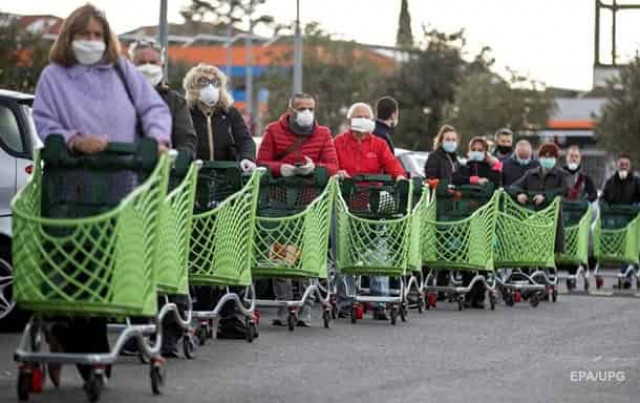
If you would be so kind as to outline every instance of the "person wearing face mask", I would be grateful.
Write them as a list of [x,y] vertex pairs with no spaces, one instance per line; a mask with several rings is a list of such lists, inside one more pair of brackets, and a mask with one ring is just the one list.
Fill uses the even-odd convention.
[[490,182],[493,183],[495,189],[499,188],[501,183],[501,172],[503,167],[501,162],[495,157],[491,156],[488,152],[488,145],[486,140],[481,137],[474,137],[469,144],[468,160],[466,164],[462,166],[453,176],[453,185],[464,185],[468,184],[475,185],[484,185]]
[[[557,196],[566,197],[570,189],[567,172],[558,166],[557,161],[560,151],[557,145],[551,142],[541,144],[538,150],[538,158],[540,163],[540,167],[527,171],[523,177],[514,183],[508,189],[508,193],[516,195],[516,199],[520,204],[525,205],[530,202],[537,207],[542,207],[548,203],[553,202],[551,198]],[[557,225],[555,247],[555,253],[561,253],[564,249],[564,235],[562,221],[560,216]]]
[[[617,170],[605,183],[601,197],[601,199],[604,203],[612,205],[632,205],[640,203],[640,180],[637,175],[632,169],[632,164],[630,156],[626,154],[620,154],[616,161]],[[632,273],[629,273],[630,277],[627,277],[622,287],[626,289],[631,288],[631,279]],[[625,273],[627,269],[627,265],[623,265],[620,272]]]
[[517,142],[514,153],[507,159],[503,162],[502,177],[502,185],[507,188],[524,176],[527,171],[539,167],[539,161],[533,158],[533,152],[532,147],[529,141],[524,139]]
[[453,127],[445,124],[440,130],[434,140],[434,151],[430,153],[425,164],[425,175],[426,179],[434,179],[446,181],[452,183],[453,175],[458,171],[460,164],[456,153],[458,146],[458,135]]
[[182,95],[168,86],[164,80],[164,63],[161,49],[153,39],[146,39],[137,41],[131,44],[128,51],[130,59],[147,80],[151,86],[155,88],[158,93],[169,107],[172,118],[172,128],[171,141],[174,149],[178,150],[188,155],[193,159],[196,153],[196,134],[193,125],[189,108],[185,99]]
[[233,101],[226,87],[227,83],[227,78],[217,67],[201,63],[189,70],[183,81],[183,86],[197,138],[196,158],[206,161],[237,161],[244,172],[252,172],[255,168],[255,144],[245,122],[240,113],[233,105]]
[[595,184],[592,178],[581,169],[581,154],[579,146],[572,146],[567,149],[566,164],[563,168],[569,175],[568,177],[570,188],[567,198],[569,200],[575,200],[584,199],[590,202],[592,202],[596,200],[598,196]]
[[[349,109],[347,115],[350,129],[346,132],[339,135],[334,140],[338,161],[338,174],[344,177],[351,177],[357,175],[386,174],[395,179],[406,179],[404,170],[399,161],[395,158],[385,140],[372,134],[376,125],[373,119],[373,111],[367,103],[355,103]],[[389,278],[385,276],[370,276],[370,287],[371,295],[378,296],[389,296]],[[385,308],[385,304],[381,303],[374,307],[374,318],[380,320],[388,320]],[[341,299],[343,301],[341,305],[343,317],[347,312],[350,305],[346,295],[346,286]],[[348,278],[349,286],[353,285],[352,278]]]
[[[274,177],[308,176],[313,174],[317,167],[324,167],[331,176],[337,172],[337,158],[333,140],[330,129],[317,123],[315,118],[316,102],[311,95],[304,93],[296,93],[290,98],[287,110],[278,121],[270,123],[266,128],[262,142],[258,152],[257,164],[268,168]],[[292,279],[276,278],[273,282],[273,291],[277,300],[293,300]],[[309,298],[301,310],[297,326],[308,327],[311,315]],[[275,326],[285,326],[288,312],[285,308],[280,308],[277,313],[277,318],[271,323]],[[299,289],[304,290],[309,285],[309,280],[299,280]]]
[[392,134],[398,123],[399,115],[399,110],[397,101],[388,95],[377,100],[375,105],[377,118],[375,122],[375,127],[373,131],[374,135],[384,140],[387,144],[391,151],[391,154],[394,155],[395,151],[394,145],[392,139]]
[[[121,142],[132,143],[141,136],[153,138],[158,142],[158,152],[166,151],[171,144],[172,121],[168,107],[135,67],[120,55],[120,45],[104,14],[91,5],[85,5],[73,11],[64,22],[49,55],[50,63],[42,72],[37,85],[33,107],[33,118],[39,135],[43,140],[52,135],[63,136],[70,151],[76,154],[94,154],[105,150],[109,142]],[[100,353],[109,352],[106,320],[101,318],[74,318],[57,321],[47,334],[50,349],[55,352],[82,353]],[[131,175],[124,178],[115,177],[108,198],[126,197],[137,183],[137,176]],[[61,368],[60,364],[50,364],[48,373],[55,386],[60,384]],[[92,370],[89,365],[78,365],[78,370],[86,382]],[[74,185],[80,188],[91,185],[84,182],[88,179],[79,177]],[[98,207],[95,215],[105,211]],[[107,376],[111,370],[107,367]]]
[[605,183],[601,197],[603,201],[609,204],[633,204],[640,203],[640,180],[632,168],[631,158],[625,154],[620,154],[617,159],[617,170]]
[[495,135],[495,143],[494,156],[503,162],[510,158],[513,152],[513,133],[510,129],[506,128],[502,128],[497,131]]

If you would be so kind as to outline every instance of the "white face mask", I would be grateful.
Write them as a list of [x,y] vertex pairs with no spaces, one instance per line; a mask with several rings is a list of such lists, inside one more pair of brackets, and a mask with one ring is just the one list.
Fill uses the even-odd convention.
[[626,170],[619,170],[618,173],[618,175],[621,180],[625,180],[628,176],[628,171]]
[[220,89],[215,87],[210,84],[200,90],[199,99],[201,102],[208,106],[213,106],[218,102],[220,94]]
[[157,65],[148,63],[146,64],[138,65],[137,68],[143,75],[147,80],[152,87],[157,86],[162,81],[164,73],[162,66]]
[[309,110],[305,110],[300,112],[296,112],[296,116],[295,118],[298,125],[302,127],[307,128],[313,125],[314,121],[314,113]]
[[72,40],[72,50],[78,63],[85,65],[92,65],[100,62],[103,58],[106,48],[105,42],[100,40],[96,41],[82,40]]
[[350,126],[352,131],[363,133],[372,133],[375,128],[375,123],[373,120],[366,118],[352,118]]
[[576,171],[578,169],[579,165],[578,163],[573,162],[569,162],[567,165],[568,169],[572,171]]

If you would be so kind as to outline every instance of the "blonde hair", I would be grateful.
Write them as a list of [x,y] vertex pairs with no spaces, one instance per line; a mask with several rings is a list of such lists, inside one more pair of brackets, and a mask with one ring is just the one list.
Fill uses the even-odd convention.
[[443,125],[440,129],[436,137],[434,138],[433,149],[435,151],[441,146],[443,139],[444,135],[450,132],[452,132],[456,133],[455,129],[453,126],[447,125]]
[[213,108],[227,110],[232,106],[234,101],[227,89],[227,76],[215,66],[201,63],[190,69],[183,80],[183,87],[185,91],[185,97],[190,108],[194,108],[198,104],[199,94],[199,88],[197,84],[198,79],[205,75],[210,76],[214,76],[220,83],[220,98]]
[[110,63],[115,63],[118,61],[121,48],[118,40],[111,28],[103,12],[91,4],[87,4],[76,9],[64,20],[59,34],[50,50],[49,57],[50,62],[69,67],[78,63],[72,49],[72,42],[76,36],[86,28],[90,20],[94,19],[100,23],[102,27],[106,49],[103,60]]

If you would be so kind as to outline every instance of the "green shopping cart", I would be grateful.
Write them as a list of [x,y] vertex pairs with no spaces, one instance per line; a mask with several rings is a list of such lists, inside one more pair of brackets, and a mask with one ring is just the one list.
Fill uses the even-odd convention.
[[[405,280],[409,263],[410,239],[415,221],[412,212],[413,182],[405,180],[394,181],[387,175],[359,175],[342,180],[336,203],[337,227],[337,246],[336,267],[344,287],[344,296],[351,304],[351,320],[354,324],[361,315],[362,303],[384,304],[389,311],[392,325],[396,324],[398,315],[405,322],[407,314],[407,297]],[[363,276],[368,276],[371,283],[371,276],[382,276],[399,279],[399,290],[389,290],[389,296],[379,296],[371,295],[371,286],[365,289],[362,282]]]
[[[638,205],[610,205],[601,201],[596,221],[594,225],[594,255],[597,263],[594,272],[597,289],[601,289],[604,284],[604,278],[617,278],[617,289],[622,290],[631,278],[635,278],[637,290],[640,290],[640,275],[637,269],[639,261],[640,245],[640,215]],[[603,269],[612,267],[618,270],[616,274],[604,273]]]
[[494,191],[494,184],[452,186],[443,181],[438,183],[433,192],[433,196],[422,213],[422,261],[429,271],[425,278],[426,302],[427,309],[435,307],[438,293],[443,293],[445,298],[457,302],[459,311],[463,309],[465,297],[478,283],[482,283],[488,294],[491,309],[495,309],[494,278],[494,259],[493,244],[497,215],[497,210],[501,192]]
[[[159,319],[164,313],[158,313],[156,304],[159,228],[163,200],[166,194],[170,158],[165,154],[158,161],[156,141],[142,138],[137,144],[110,143],[104,152],[94,155],[70,155],[63,136],[48,136],[43,151],[35,153],[34,172],[27,185],[17,194],[12,204],[13,217],[14,297],[19,307],[35,312],[25,329],[13,359],[21,364],[18,376],[18,392],[20,400],[26,400],[35,383],[42,382],[43,365],[47,363],[72,363],[92,366],[85,388],[90,400],[95,401],[100,396],[104,367],[115,362],[125,342],[132,337],[136,339],[144,354],[152,359],[150,375],[154,393],[159,393],[162,376],[159,348],[162,332]],[[120,321],[129,316],[148,317],[153,323],[141,325],[126,324],[110,328],[120,333],[111,351],[104,353],[49,353],[42,350],[45,328],[69,317],[104,317]],[[142,338],[156,333],[157,343],[147,347]]]
[[557,297],[557,291],[555,287],[557,283],[555,259],[556,234],[559,223],[561,198],[548,193],[545,198],[548,202],[537,206],[529,202],[526,206],[519,205],[508,193],[502,193],[496,226],[496,236],[494,254],[494,264],[496,268],[505,269],[496,278],[504,300],[507,305],[512,306],[522,299],[528,299],[532,307],[537,307],[542,293],[548,295],[555,301]]
[[246,340],[251,343],[257,334],[256,321],[254,317],[255,299],[251,270],[254,250],[254,231],[260,180],[263,169],[256,170],[250,175],[243,174],[237,162],[204,162],[198,174],[195,209],[191,239],[191,249],[189,261],[189,285],[205,288],[217,287],[223,291],[218,301],[212,301],[212,306],[194,310],[192,316],[198,322],[197,333],[200,344],[203,345],[207,339],[212,337],[212,321],[220,316],[221,310],[231,300],[245,318],[246,330]]
[[576,286],[577,278],[582,277],[584,281],[584,290],[588,292],[589,286],[589,250],[590,230],[593,211],[590,203],[586,200],[563,200],[561,204],[562,215],[564,230],[564,251],[556,254],[556,262],[557,266],[569,266],[577,268],[574,274],[558,275],[559,280],[566,280],[568,291],[573,291]]
[[[258,306],[273,307],[288,311],[287,324],[290,331],[294,330],[303,307],[308,308],[315,296],[323,308],[323,323],[328,329],[331,320],[330,287],[328,276],[328,261],[327,256],[331,215],[336,184],[334,179],[329,177],[325,168],[317,168],[314,174],[307,177],[281,177],[275,178],[270,175],[263,176],[260,186],[258,206],[258,214],[255,224],[255,234],[252,273],[255,279],[271,279],[275,282],[282,282],[287,292],[274,300],[263,299],[256,301]],[[299,285],[299,299],[291,293],[292,279]]]

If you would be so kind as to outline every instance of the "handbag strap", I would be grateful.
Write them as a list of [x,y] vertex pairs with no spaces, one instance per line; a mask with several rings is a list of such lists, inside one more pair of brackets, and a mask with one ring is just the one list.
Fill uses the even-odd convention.
[[136,133],[138,137],[144,137],[144,132],[142,126],[142,122],[140,117],[129,86],[121,64],[120,58],[114,65],[115,70],[117,75],[121,81],[128,96],[129,100],[134,108],[135,113],[136,117]]

